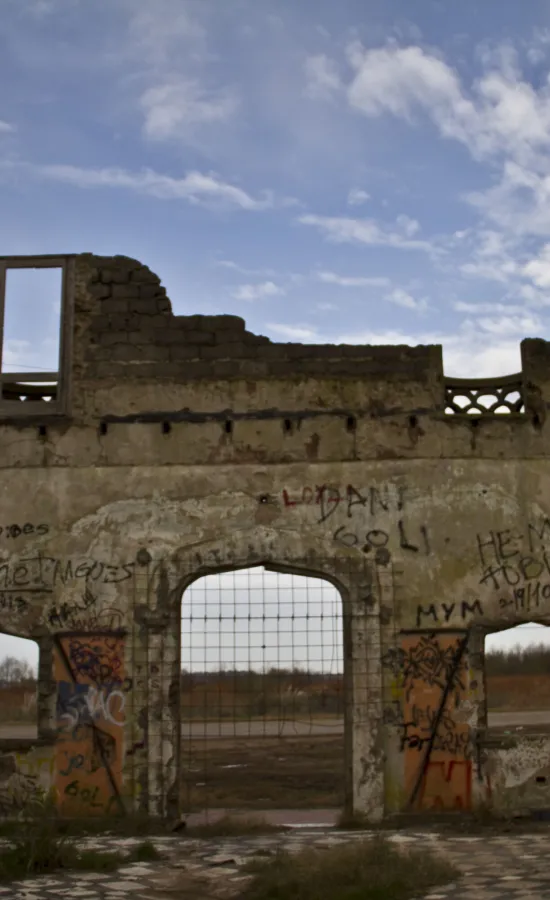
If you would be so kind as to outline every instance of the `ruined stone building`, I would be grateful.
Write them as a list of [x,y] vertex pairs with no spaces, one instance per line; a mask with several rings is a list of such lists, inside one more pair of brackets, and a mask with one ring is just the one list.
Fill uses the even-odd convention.
[[[275,343],[249,332],[237,316],[175,316],[158,276],[133,258],[81,256],[0,259],[0,299],[9,267],[56,266],[64,269],[60,371],[39,380],[29,372],[1,374],[0,631],[39,642],[38,737],[0,739],[0,789],[8,810],[22,809],[40,790],[52,791],[60,808],[69,813],[137,811],[164,816],[181,814],[182,748],[180,696],[180,621],[183,590],[196,579],[209,573],[257,566],[327,579],[341,595],[344,629],[346,807],[373,820],[408,810],[510,808],[550,804],[545,772],[550,760],[550,735],[498,736],[487,731],[483,655],[485,635],[521,622],[550,622],[550,434],[546,416],[550,395],[550,345],[536,338],[522,342],[522,372],[506,379],[461,382],[444,377],[441,346],[322,346]],[[81,720],[78,705],[84,696],[94,715]]]

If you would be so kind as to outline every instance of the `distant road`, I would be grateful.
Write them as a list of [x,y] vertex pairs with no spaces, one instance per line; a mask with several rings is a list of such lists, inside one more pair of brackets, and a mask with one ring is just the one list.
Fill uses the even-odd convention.
[[259,719],[246,721],[202,722],[182,723],[182,737],[206,738],[259,737],[285,737],[285,738],[328,735],[337,736],[343,733],[343,718],[331,717],[310,720],[306,718],[295,721],[282,722],[275,720],[263,720]]
[[[265,720],[258,719],[247,721],[199,722],[183,723],[181,733],[184,738],[230,739],[234,737],[242,738],[251,737],[281,737],[290,738],[294,737],[337,736],[343,733],[343,718],[327,717],[308,720],[307,718],[283,723],[276,720]],[[544,731],[550,730],[550,710],[536,711],[496,712],[488,714],[489,727],[500,729],[512,729],[525,728],[532,732],[539,727]],[[0,738],[27,738],[31,739],[37,735],[37,727],[27,724],[18,725],[0,725]]]
[[535,726],[544,726],[545,731],[550,725],[550,710],[543,710],[541,711],[528,711],[494,712],[488,714],[488,723],[490,727],[499,728],[528,728],[532,731]]

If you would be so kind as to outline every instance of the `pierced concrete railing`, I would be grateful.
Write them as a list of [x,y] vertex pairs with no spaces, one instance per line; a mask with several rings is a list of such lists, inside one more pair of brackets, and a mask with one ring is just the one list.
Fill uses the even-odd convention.
[[506,414],[525,414],[525,409],[522,373],[497,378],[479,379],[471,379],[445,378],[445,413],[455,415],[470,415],[490,417]]

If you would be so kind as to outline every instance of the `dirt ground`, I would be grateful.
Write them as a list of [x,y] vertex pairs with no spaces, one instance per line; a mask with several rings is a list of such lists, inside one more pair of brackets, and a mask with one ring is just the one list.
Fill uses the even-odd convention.
[[300,809],[342,808],[344,800],[344,740],[342,734],[294,738],[259,737],[209,741],[193,741],[183,752],[184,779],[182,794],[182,803],[187,812],[194,812],[208,807],[237,808],[250,810],[291,808]]

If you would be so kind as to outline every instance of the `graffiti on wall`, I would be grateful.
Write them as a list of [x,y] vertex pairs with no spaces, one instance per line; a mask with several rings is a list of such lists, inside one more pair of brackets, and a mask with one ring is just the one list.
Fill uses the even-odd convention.
[[[298,490],[282,489],[282,501],[285,509],[294,509],[301,507],[311,508],[317,525],[328,522],[333,529],[333,540],[341,546],[360,549],[366,553],[397,547],[411,554],[430,555],[432,547],[428,530],[424,524],[413,527],[408,523],[405,512],[406,486],[389,484],[376,487],[360,488],[351,484],[340,486],[324,485],[307,485]],[[377,519],[383,517],[392,523],[382,529]],[[343,518],[346,524],[338,524]]]
[[42,801],[50,789],[54,770],[54,758],[52,748],[32,749],[29,753],[10,752],[0,756],[0,817],[12,817]]
[[468,672],[465,657],[465,633],[433,633],[427,634],[403,634],[400,648],[392,648],[383,656],[383,665],[391,681],[395,699],[384,709],[384,721],[398,731],[400,751],[404,754],[404,787],[411,807],[415,809],[468,809],[471,805],[471,755],[468,724],[458,721],[453,713],[461,704],[468,689]]
[[133,681],[125,675],[124,648],[124,637],[114,634],[82,634],[60,635],[56,640],[54,662],[57,685],[57,700],[56,785],[59,807],[65,814],[103,814],[123,809],[122,792],[122,769],[124,754],[124,728]]
[[500,609],[521,612],[528,612],[539,607],[543,601],[550,600],[550,517],[541,517],[536,520],[528,522],[521,534],[512,529],[507,529],[478,534],[476,542],[480,573],[479,583],[487,589],[500,594],[499,601]]
[[0,564],[0,610],[22,615],[29,611],[37,595],[45,598],[45,602],[60,589],[67,587],[80,594],[80,598],[65,602],[54,602],[49,609],[47,619],[52,628],[69,630],[115,630],[121,627],[122,619],[120,611],[97,604],[98,585],[117,585],[132,579],[136,563],[130,562],[119,565],[110,565],[96,559],[83,557],[60,559],[37,552],[27,556],[17,556]]

